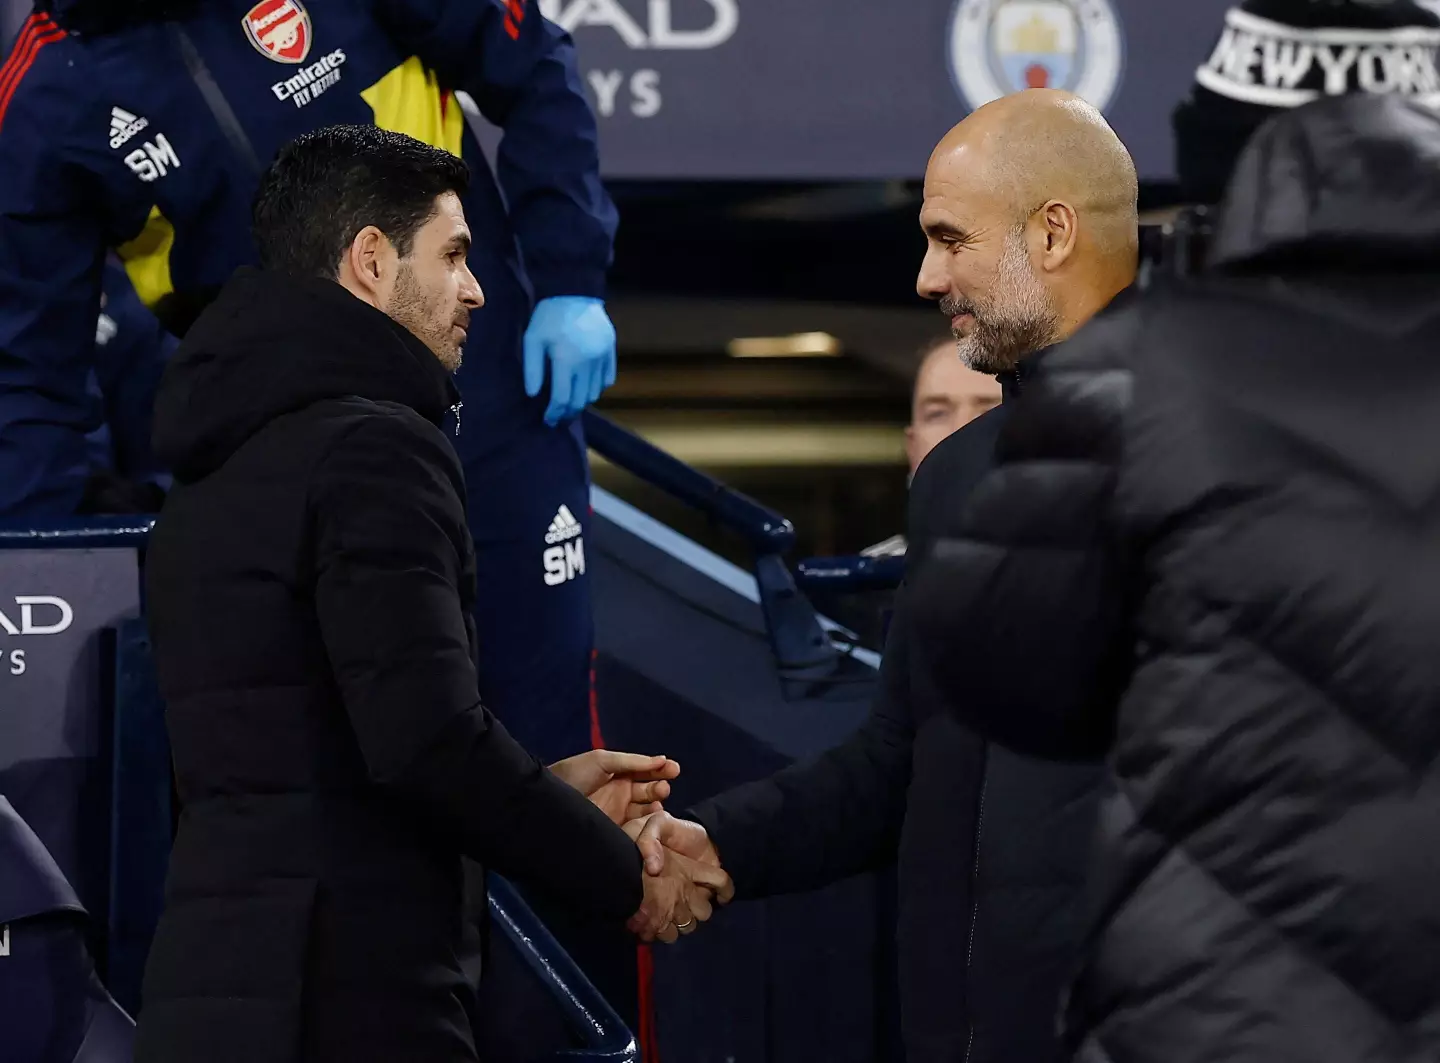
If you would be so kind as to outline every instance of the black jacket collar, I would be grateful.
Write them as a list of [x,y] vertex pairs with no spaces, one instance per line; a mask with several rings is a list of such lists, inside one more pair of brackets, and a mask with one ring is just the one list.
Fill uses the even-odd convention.
[[[1028,355],[1019,362],[1014,369],[997,375],[1002,388],[1002,401],[1012,401],[1021,394],[1034,375],[1039,359],[1048,351],[1062,345],[1055,344]],[[1099,313],[1119,308],[1140,296],[1139,285],[1131,284],[1117,293]]]
[[406,405],[438,426],[460,400],[452,378],[432,352],[408,330],[328,279],[293,277],[247,268],[240,270],[190,330],[166,372],[157,397],[154,433],[156,453],[185,482],[212,472],[257,431],[277,417],[327,399],[351,396]]
[[1017,364],[1015,369],[997,374],[997,379],[1002,387],[1002,402],[1008,402],[1013,400],[1021,393],[1025,381],[1031,374],[1031,363],[1036,355],[1030,355]]

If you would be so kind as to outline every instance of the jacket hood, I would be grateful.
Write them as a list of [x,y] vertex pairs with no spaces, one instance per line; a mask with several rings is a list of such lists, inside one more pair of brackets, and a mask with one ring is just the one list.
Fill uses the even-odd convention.
[[239,447],[273,419],[323,400],[351,396],[406,405],[438,426],[460,400],[453,381],[437,357],[406,328],[349,293],[336,282],[318,278],[299,278],[247,268],[240,270],[190,330],[166,370],[157,395],[153,431],[155,453],[183,483],[202,478],[222,466]]
[[1440,113],[1426,105],[1397,95],[1356,94],[1318,101],[1270,120],[1255,133],[1240,158],[1216,222],[1208,263],[1211,267],[1235,270],[1288,266],[1321,271],[1372,269],[1390,271],[1440,265]]

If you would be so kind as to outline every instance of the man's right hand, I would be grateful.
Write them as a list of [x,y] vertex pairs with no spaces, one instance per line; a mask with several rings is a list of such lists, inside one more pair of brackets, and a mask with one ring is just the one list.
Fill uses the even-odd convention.
[[661,811],[627,823],[624,828],[634,839],[644,857],[647,874],[660,875],[665,867],[667,849],[691,860],[716,868],[721,866],[718,851],[701,824],[691,821],[678,819],[668,813]]
[[679,820],[663,811],[627,823],[625,828],[641,850],[645,865],[646,903],[630,927],[645,940],[658,939],[668,944],[681,934],[690,933],[713,915],[713,902],[728,904],[735,894],[733,882],[721,867],[718,851],[702,826],[691,821]]

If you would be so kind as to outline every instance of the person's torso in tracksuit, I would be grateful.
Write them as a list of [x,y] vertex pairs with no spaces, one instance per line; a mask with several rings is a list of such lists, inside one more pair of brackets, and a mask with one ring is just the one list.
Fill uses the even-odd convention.
[[[519,344],[535,299],[560,294],[602,296],[616,216],[598,177],[594,120],[582,93],[568,37],[522,0],[201,0],[180,22],[143,22],[91,37],[65,31],[66,8],[27,20],[0,74],[0,375],[0,517],[44,518],[74,513],[87,473],[86,433],[95,429],[91,381],[101,273],[106,248],[117,248],[138,294],[166,321],[181,329],[236,268],[256,259],[249,235],[250,207],[260,171],[283,145],[306,131],[336,123],[374,123],[457,153],[472,164],[473,182],[463,202],[474,240],[470,262],[487,304],[475,317],[458,381],[464,401],[455,444],[465,464],[483,600],[507,606],[480,614],[482,696],[523,743],[547,760],[587,748],[591,617],[583,537],[588,518],[588,468],[579,426],[548,429],[540,419],[547,397],[524,395]],[[455,97],[458,90],[505,133],[497,158],[498,183]]]

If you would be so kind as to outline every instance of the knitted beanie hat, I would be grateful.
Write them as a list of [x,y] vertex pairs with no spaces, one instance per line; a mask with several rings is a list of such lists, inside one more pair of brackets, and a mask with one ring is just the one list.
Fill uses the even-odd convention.
[[1195,87],[1173,114],[1177,168],[1182,191],[1188,203],[1219,203],[1235,163],[1251,133],[1279,110],[1294,108],[1317,98],[1354,92],[1393,93],[1440,98],[1440,14],[1417,0],[1244,0],[1227,11],[1223,31],[1207,62],[1197,70]]

